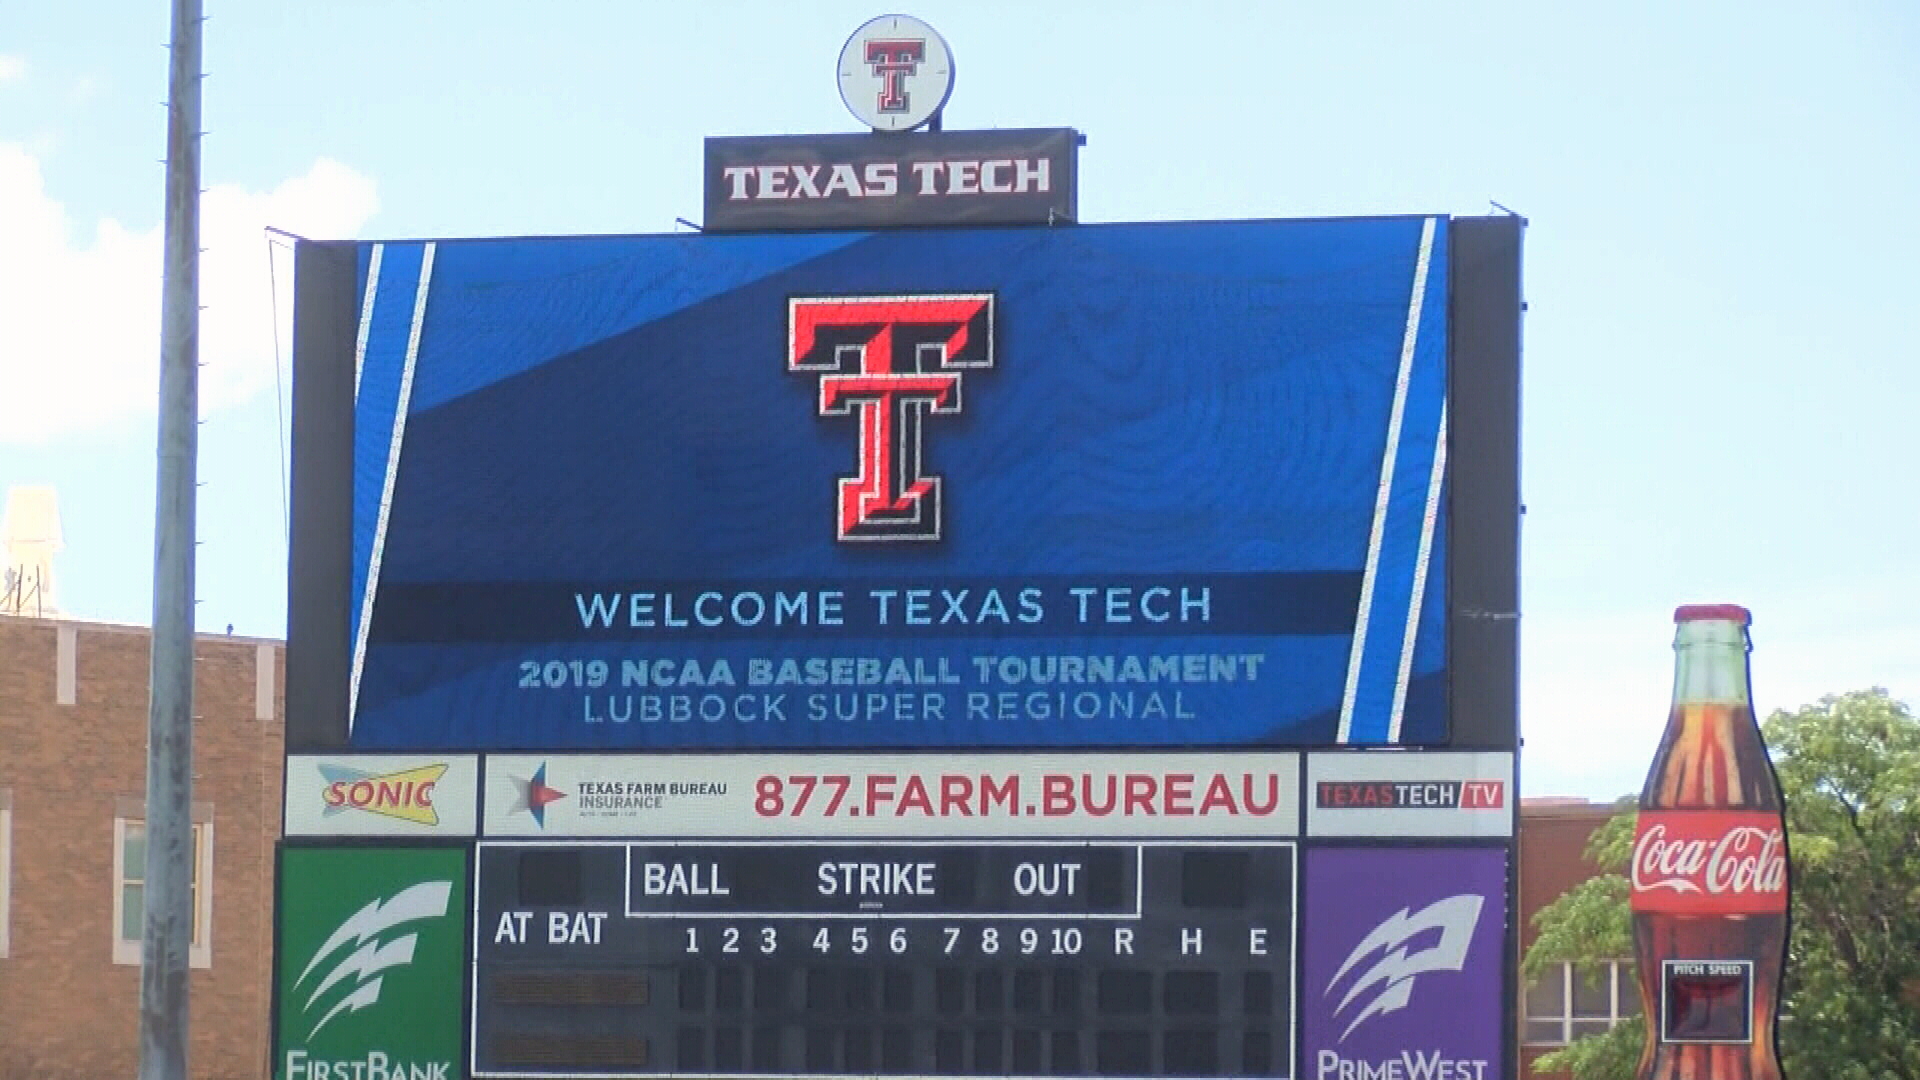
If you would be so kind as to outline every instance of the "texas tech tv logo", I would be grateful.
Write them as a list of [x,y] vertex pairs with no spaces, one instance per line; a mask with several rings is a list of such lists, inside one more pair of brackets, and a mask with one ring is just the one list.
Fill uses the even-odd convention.
[[1421,809],[1501,809],[1505,804],[1505,782],[1497,779],[1441,780],[1321,781],[1315,785],[1315,806],[1322,809],[1369,809],[1392,810]]
[[957,415],[962,411],[964,372],[993,367],[994,296],[987,293],[848,297],[798,297],[789,299],[788,369],[818,376],[817,414],[824,417],[857,416],[858,468],[854,475],[838,478],[835,537],[842,542],[940,540],[943,527],[943,479],[924,470],[924,418]]

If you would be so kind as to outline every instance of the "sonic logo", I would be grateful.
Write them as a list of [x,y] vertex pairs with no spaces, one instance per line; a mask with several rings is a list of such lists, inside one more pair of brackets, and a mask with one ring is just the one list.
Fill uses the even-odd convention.
[[958,415],[962,405],[962,372],[993,367],[994,297],[990,294],[939,294],[935,295],[791,298],[787,366],[793,372],[818,374],[818,414],[825,417],[858,415],[858,473],[839,480],[835,534],[840,541],[938,541],[942,532],[942,478],[924,471],[922,421],[927,415]]
[[324,804],[323,817],[355,810],[431,827],[437,826],[440,820],[433,803],[434,788],[449,767],[443,762],[385,774],[374,774],[335,763],[319,763],[318,767],[326,784],[320,795]]

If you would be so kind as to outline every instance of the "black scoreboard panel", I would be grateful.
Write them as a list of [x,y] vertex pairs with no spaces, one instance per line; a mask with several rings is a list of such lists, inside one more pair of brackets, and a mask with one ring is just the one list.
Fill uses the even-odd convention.
[[823,841],[481,843],[476,864],[476,943],[472,1056],[476,1076],[1293,1076],[1296,846],[1279,841]]

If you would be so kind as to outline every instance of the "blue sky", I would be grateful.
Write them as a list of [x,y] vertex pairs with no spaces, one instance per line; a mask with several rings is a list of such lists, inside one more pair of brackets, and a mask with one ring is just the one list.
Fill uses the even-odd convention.
[[[1085,131],[1080,202],[1086,221],[1490,211],[1490,199],[1528,216],[1524,394],[1523,701],[1527,792],[1607,795],[1636,787],[1662,718],[1670,674],[1670,609],[1681,601],[1736,601],[1755,609],[1755,697],[1763,710],[1875,684],[1920,703],[1920,454],[1910,416],[1920,400],[1920,355],[1911,318],[1920,289],[1920,7],[1903,0],[1830,4],[1033,3],[927,2],[904,8],[938,27],[955,51],[958,76],[948,127],[1072,125]],[[672,231],[674,217],[698,218],[700,140],[707,135],[853,131],[832,79],[837,49],[872,4],[460,3],[277,5],[208,0],[205,171],[207,191],[199,623],[272,637],[284,632],[284,541],[274,308],[287,317],[290,261],[261,237],[267,223],[317,237]],[[0,23],[0,485],[56,484],[65,522],[59,604],[80,617],[145,623],[150,613],[153,428],[167,2],[9,5]]]

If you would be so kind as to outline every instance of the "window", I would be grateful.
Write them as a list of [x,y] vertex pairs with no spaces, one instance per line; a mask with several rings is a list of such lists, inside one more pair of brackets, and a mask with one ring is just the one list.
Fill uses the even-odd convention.
[[9,953],[11,849],[11,791],[0,788],[0,957],[6,957]]
[[1581,1037],[1602,1033],[1641,1011],[1634,961],[1624,960],[1609,962],[1554,965],[1526,987],[1524,1041],[1529,1045],[1563,1045]]
[[[144,911],[144,882],[147,839],[143,820],[123,817],[115,819],[115,888],[113,905],[115,932],[112,961],[121,964],[141,964]],[[193,823],[193,865],[190,883],[193,926],[188,954],[190,967],[210,967],[210,924],[213,827],[211,822]]]

